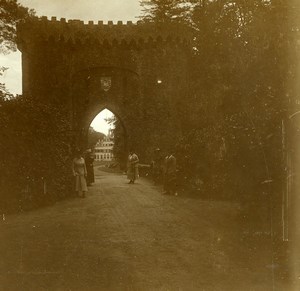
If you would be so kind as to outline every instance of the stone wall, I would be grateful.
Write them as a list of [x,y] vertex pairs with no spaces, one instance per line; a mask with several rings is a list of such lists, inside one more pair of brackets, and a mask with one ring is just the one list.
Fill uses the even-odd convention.
[[[166,129],[171,128],[179,135],[181,130],[177,110],[178,103],[188,92],[188,68],[190,53],[188,44],[191,40],[191,33],[186,27],[176,24],[157,24],[145,22],[139,22],[135,24],[131,22],[114,24],[109,21],[106,25],[102,22],[85,24],[80,20],[50,19],[43,17],[18,24],[18,47],[22,53],[23,87],[23,94],[40,100],[61,102],[70,118],[70,129],[74,136],[74,142],[81,147],[85,145],[89,125],[95,116],[106,107],[118,116],[124,125],[129,144],[136,144],[136,136],[143,133],[138,127],[139,121],[154,117],[148,113],[149,104],[162,103],[165,121],[163,125]],[[107,92],[101,86],[101,80],[104,76],[111,78],[111,86]]]

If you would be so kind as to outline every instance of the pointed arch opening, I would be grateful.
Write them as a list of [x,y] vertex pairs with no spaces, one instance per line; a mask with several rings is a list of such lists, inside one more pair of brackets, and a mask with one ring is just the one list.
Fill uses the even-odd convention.
[[118,170],[124,170],[126,165],[127,145],[127,136],[126,129],[122,120],[113,112],[107,108],[104,108],[94,116],[89,126],[87,140],[88,148],[93,154],[95,159],[95,163],[104,167],[107,167]]

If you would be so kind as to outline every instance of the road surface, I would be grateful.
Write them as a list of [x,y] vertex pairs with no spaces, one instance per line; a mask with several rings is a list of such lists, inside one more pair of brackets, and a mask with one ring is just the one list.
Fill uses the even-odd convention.
[[161,194],[161,189],[149,181],[141,179],[135,185],[129,185],[124,175],[120,174],[106,173],[96,170],[96,183],[91,187],[85,199],[76,198],[60,202],[53,206],[24,213],[6,216],[0,225],[0,289],[28,291],[53,290],[156,290],[164,291],[189,290],[228,290],[232,291],[261,290],[279,290],[274,280],[274,269],[271,250],[268,246],[254,247],[243,239],[242,231],[237,222],[239,211],[238,205],[230,202],[217,202],[178,196],[166,196]]

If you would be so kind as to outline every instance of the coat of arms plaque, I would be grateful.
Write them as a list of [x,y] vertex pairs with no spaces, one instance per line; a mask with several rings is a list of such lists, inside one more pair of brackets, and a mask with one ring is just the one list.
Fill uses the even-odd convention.
[[111,77],[110,77],[104,76],[106,77],[101,77],[101,89],[105,91],[106,93],[111,87]]

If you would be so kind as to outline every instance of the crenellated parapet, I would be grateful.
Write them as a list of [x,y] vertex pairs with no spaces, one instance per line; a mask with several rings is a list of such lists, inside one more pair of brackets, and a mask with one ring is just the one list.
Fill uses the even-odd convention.
[[17,27],[18,47],[22,51],[25,43],[34,43],[40,41],[59,41],[76,44],[80,43],[83,44],[95,43],[107,45],[134,44],[143,44],[160,42],[165,41],[175,42],[179,44],[189,42],[192,38],[191,32],[189,28],[181,24],[175,23],[156,23],[139,21],[135,23],[128,21],[124,23],[121,21],[114,22],[109,20],[106,24],[102,21],[95,22],[89,21],[86,23],[80,20],[66,20],[64,17],[59,20],[55,17],[49,19],[45,16],[40,18],[35,18],[19,23]]
[[[17,29],[18,48],[22,53],[22,68],[23,94],[41,102],[59,102],[64,109],[70,130],[75,144],[79,146],[85,144],[89,127],[92,120],[102,109],[107,108],[121,118],[124,123],[128,123],[127,133],[130,139],[135,131],[139,134],[144,133],[137,129],[140,122],[151,128],[151,118],[146,122],[147,117],[160,118],[162,126],[168,131],[180,132],[181,126],[178,122],[177,109],[190,91],[189,79],[190,71],[192,32],[188,27],[176,23],[130,22],[101,22],[71,20],[42,17],[27,20],[18,24]],[[153,130],[153,136],[148,136],[148,130],[144,138],[157,139],[157,133]],[[136,109],[138,103],[142,113],[137,114]],[[158,108],[156,116],[151,108]]]

